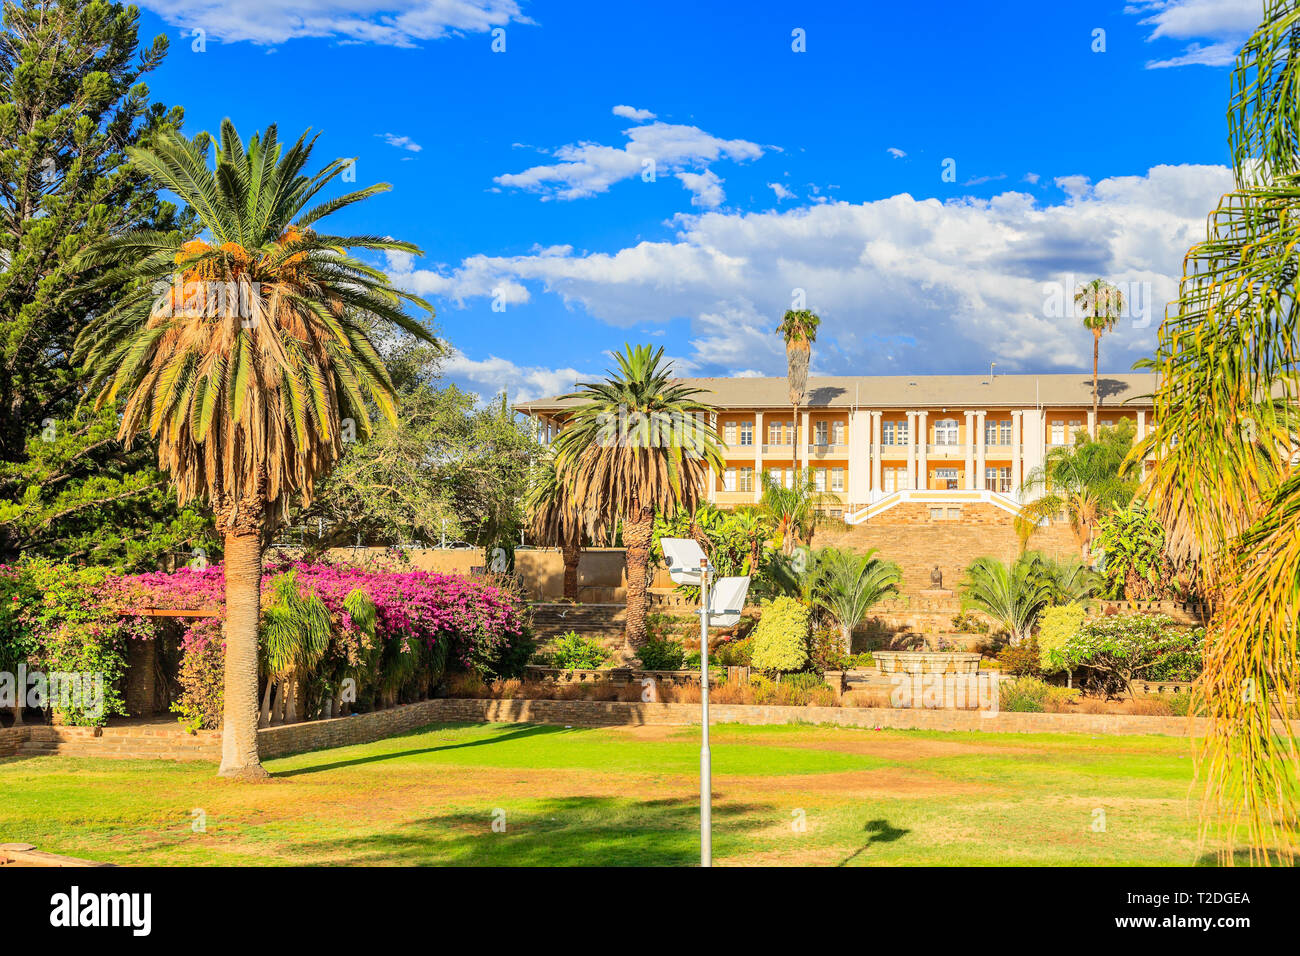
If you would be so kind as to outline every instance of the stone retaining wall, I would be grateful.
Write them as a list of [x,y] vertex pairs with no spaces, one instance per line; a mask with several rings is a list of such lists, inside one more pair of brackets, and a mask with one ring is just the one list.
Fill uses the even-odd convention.
[[22,746],[28,739],[31,729],[27,726],[16,726],[8,728],[0,728],[0,757],[15,756]]

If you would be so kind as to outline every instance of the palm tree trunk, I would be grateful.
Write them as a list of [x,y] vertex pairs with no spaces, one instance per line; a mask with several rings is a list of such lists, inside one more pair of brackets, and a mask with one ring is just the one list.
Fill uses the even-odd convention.
[[578,596],[578,577],[581,549],[575,544],[566,544],[561,548],[564,565],[563,590],[564,598],[576,601]]
[[648,573],[650,549],[653,531],[653,512],[650,508],[638,507],[624,521],[623,533],[626,556],[627,590],[625,639],[627,650],[636,653],[646,640],[646,619],[648,604]]
[[258,697],[258,642],[262,564],[261,529],[249,532],[241,527],[225,534],[225,594],[226,598],[223,737],[220,776],[259,780],[269,776],[259,763],[257,727],[259,718]]
[[852,644],[852,638],[853,628],[848,625],[841,625],[840,629],[846,655],[851,655],[853,651]]
[[1098,373],[1099,361],[1099,352],[1100,332],[1094,330],[1093,379],[1093,412],[1090,433],[1091,438],[1096,439],[1097,427],[1097,418],[1099,407]]

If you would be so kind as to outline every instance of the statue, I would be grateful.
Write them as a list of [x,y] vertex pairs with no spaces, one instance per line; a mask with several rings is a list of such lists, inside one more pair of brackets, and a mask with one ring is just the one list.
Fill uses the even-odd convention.
[[930,574],[931,589],[936,590],[943,590],[942,576],[942,572],[936,564]]

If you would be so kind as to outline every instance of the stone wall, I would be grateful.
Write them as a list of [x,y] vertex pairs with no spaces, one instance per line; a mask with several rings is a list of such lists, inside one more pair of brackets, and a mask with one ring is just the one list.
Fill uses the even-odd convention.
[[6,728],[0,728],[0,758],[12,756],[18,753],[23,744],[28,740],[30,733],[30,728],[25,725]]
[[455,719],[444,715],[446,700],[430,700],[359,715],[265,728],[258,730],[259,753],[263,760],[303,751],[365,743],[396,735],[435,722]]
[[[984,504],[963,504],[963,519],[952,521],[930,521],[927,504],[906,502],[863,524],[838,528],[817,529],[813,546],[833,546],[861,553],[878,548],[879,556],[899,564],[903,574],[903,593],[912,594],[931,587],[930,574],[935,565],[941,569],[944,587],[956,591],[965,568],[977,557],[988,555],[1005,562],[1013,560],[1020,552],[1019,540],[1014,529],[1012,516],[999,508]],[[1078,556],[1078,547],[1067,524],[1053,523],[1035,532],[1028,546],[1055,558]]]

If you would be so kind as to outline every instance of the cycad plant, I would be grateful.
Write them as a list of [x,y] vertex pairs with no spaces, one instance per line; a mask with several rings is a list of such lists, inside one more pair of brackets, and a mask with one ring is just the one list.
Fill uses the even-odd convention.
[[1009,636],[1011,644],[1017,646],[1031,635],[1041,613],[1051,603],[1052,593],[1051,583],[1042,574],[1041,559],[1035,554],[1023,555],[1009,565],[991,557],[979,557],[968,567],[962,585],[962,609],[981,611],[1000,625]]
[[662,348],[629,345],[614,356],[617,366],[604,381],[579,383],[577,392],[565,397],[579,400],[554,444],[557,478],[571,489],[576,507],[595,512],[608,527],[620,522],[626,554],[627,594],[626,640],[628,653],[635,653],[645,641],[648,600],[648,572],[655,514],[671,517],[680,509],[694,510],[703,498],[710,472],[722,469],[723,460],[717,436],[709,418],[714,409],[699,398],[703,391],[674,380]]
[[900,569],[895,563],[877,558],[875,548],[862,555],[830,548],[825,548],[818,553],[813,593],[815,603],[834,621],[840,632],[846,654],[852,654],[852,636],[854,628],[865,619],[868,611],[888,594],[895,592],[901,579]]
[[1295,735],[1281,718],[1296,718],[1300,691],[1300,473],[1297,469],[1297,337],[1300,313],[1296,251],[1300,244],[1300,10],[1294,0],[1265,0],[1263,21],[1239,52],[1227,116],[1236,184],[1209,217],[1206,239],[1188,250],[1177,302],[1171,304],[1161,326],[1155,357],[1145,364],[1158,374],[1152,433],[1134,455],[1157,455],[1144,487],[1151,510],[1166,528],[1166,551],[1176,564],[1196,569],[1213,606],[1199,691],[1209,723],[1197,768],[1206,786],[1203,806],[1204,834],[1221,836],[1228,862],[1235,842],[1245,835],[1252,861],[1293,860],[1300,847],[1300,778]]
[[424,301],[394,288],[385,274],[357,259],[349,250],[419,252],[412,244],[377,236],[337,236],[316,230],[322,218],[389,188],[384,183],[311,204],[352,162],[339,158],[312,176],[304,172],[315,141],[304,136],[283,150],[273,126],[244,145],[230,121],[222,123],[220,140],[203,133],[192,140],[160,132],[149,149],[129,150],[130,159],[188,204],[204,231],[190,242],[174,232],[132,231],[112,237],[83,255],[80,268],[100,271],[101,282],[130,283],[133,290],[91,323],[78,341],[76,358],[87,370],[89,392],[98,406],[124,399],[119,437],[128,444],[145,429],[158,443],[160,466],[171,473],[179,501],[205,500],[213,510],[225,553],[226,649],[222,776],[264,777],[257,755],[257,640],[263,545],[293,497],[310,502],[316,480],[332,467],[342,451],[346,424],[364,438],[370,433],[371,407],[394,421],[393,384],[365,328],[370,321],[430,340],[427,331],[403,312],[405,302],[427,310]]

